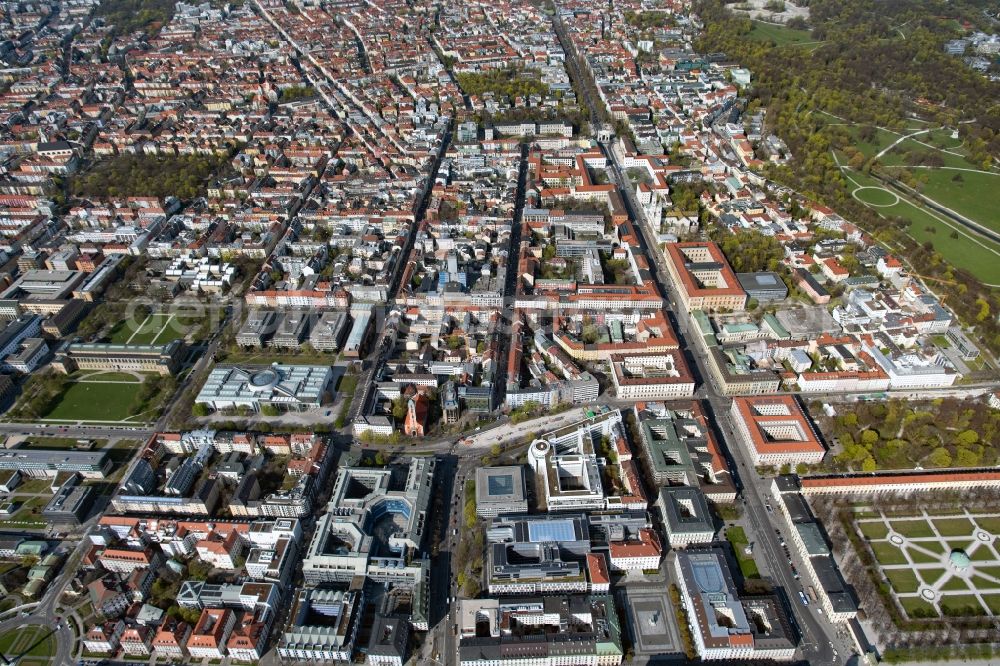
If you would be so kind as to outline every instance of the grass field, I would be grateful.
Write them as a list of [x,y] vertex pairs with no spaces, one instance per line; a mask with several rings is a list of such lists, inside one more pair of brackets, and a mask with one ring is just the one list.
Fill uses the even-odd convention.
[[945,614],[954,615],[975,615],[983,613],[983,608],[974,595],[949,595],[943,597],[940,603],[940,607]]
[[0,526],[12,529],[40,529],[45,528],[48,524],[47,520],[38,513],[49,501],[50,497],[46,494],[45,496],[35,496],[22,499],[19,496],[16,501],[23,502],[16,512],[8,519],[0,521]]
[[753,28],[749,34],[749,38],[756,41],[765,42],[773,42],[778,46],[795,45],[805,43],[814,42],[809,31],[790,28],[781,25],[777,25],[758,21],[753,21]]
[[940,568],[928,568],[926,569],[920,569],[919,573],[922,580],[929,585],[937,581],[945,572],[945,570]]
[[987,605],[990,611],[995,615],[1000,615],[1000,593],[995,595],[983,595],[983,600]]
[[56,651],[56,641],[50,627],[36,625],[27,625],[7,632],[0,637],[0,652],[7,658],[22,657],[19,663],[24,664],[29,660],[38,662],[53,657]]
[[[922,190],[924,195],[964,216],[1000,232],[1000,178],[1000,174],[995,174],[957,171],[950,169],[919,169],[916,173],[926,175],[928,179]],[[955,176],[961,176],[960,180],[956,181]]]
[[939,519],[934,521],[934,526],[942,536],[948,537],[959,536],[966,536],[972,533],[973,527],[972,522],[965,518],[952,518],[948,519]]
[[913,538],[922,538],[935,536],[931,527],[924,519],[917,519],[919,520],[891,521],[892,528],[900,534],[906,537]]
[[873,542],[871,545],[876,559],[883,565],[906,564],[906,559],[902,551],[894,545],[888,542]]
[[726,537],[731,543],[742,573],[745,578],[760,578],[759,570],[753,557],[745,553],[744,549],[749,543],[743,527],[733,526],[726,529]]
[[134,384],[122,383],[95,383],[79,382],[69,384],[66,390],[50,412],[46,414],[46,418],[58,420],[81,421],[120,421],[131,416],[130,407],[135,396],[136,389]]
[[931,564],[940,561],[940,555],[934,555],[928,554],[916,548],[907,548],[907,552],[911,560],[916,563],[927,564]]
[[891,570],[886,572],[886,576],[894,590],[899,593],[909,593],[916,592],[919,586],[919,581],[915,573],[909,569],[901,569],[897,570]]
[[166,344],[176,339],[183,339],[189,329],[185,319],[177,317],[171,314],[159,313],[151,314],[140,323],[132,318],[125,319],[116,325],[112,330],[109,337],[111,342],[119,344],[134,344],[139,345]]
[[930,617],[939,616],[934,606],[919,597],[903,597],[899,600],[903,608],[910,617]]
[[863,535],[870,539],[882,539],[886,537],[889,530],[882,521],[876,522],[863,522],[858,525]]
[[[852,125],[828,114],[817,115],[831,126],[837,125],[851,136],[853,146],[869,159],[891,146],[877,161],[887,177],[907,166],[916,177],[927,180],[921,192],[934,201],[986,226],[1000,230],[1000,177],[1000,170],[992,169],[990,173],[978,173],[984,166],[969,161],[961,139],[951,139],[951,129],[939,129],[902,140],[897,146],[894,142],[915,130],[927,126],[915,123],[910,128],[895,131],[874,128],[874,139],[865,142],[860,138],[862,125]],[[920,243],[931,242],[950,264],[964,268],[989,284],[1000,284],[1000,244],[975,234],[941,214],[931,211],[916,200],[901,195],[901,201],[895,202],[894,192],[873,178],[853,170],[845,170],[845,174],[859,186],[884,189],[865,189],[855,193],[856,198],[884,216],[898,216],[911,221],[908,234]],[[940,159],[941,167],[922,167],[915,164],[916,156],[932,155]],[[841,165],[847,164],[846,155],[837,153]]]
[[[951,237],[956,229],[933,215],[926,209],[901,196],[899,203],[875,209],[884,216],[897,216],[911,221],[906,233],[919,242],[932,242],[934,249],[938,252],[951,264],[966,269],[988,284],[1000,284],[1000,245],[977,235],[970,238],[970,233],[959,228],[956,239]],[[845,174],[859,186],[876,188],[883,187],[879,181],[860,172],[848,170]],[[873,190],[864,190],[858,194],[869,196]]]

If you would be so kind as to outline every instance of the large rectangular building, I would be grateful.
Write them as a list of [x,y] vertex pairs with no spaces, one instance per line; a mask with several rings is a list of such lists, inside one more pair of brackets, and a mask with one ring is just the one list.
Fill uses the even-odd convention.
[[775,466],[805,464],[817,464],[822,461],[826,451],[811,423],[794,396],[776,395],[757,397],[737,397],[733,399],[730,414],[741,442],[751,456],[755,466],[764,465]]
[[623,400],[658,400],[692,396],[694,392],[694,380],[680,350],[650,354],[612,355],[610,359],[613,379],[617,397]]
[[459,614],[458,664],[462,666],[563,666],[569,665],[616,666],[625,658],[621,637],[621,626],[612,597],[605,595],[582,595],[578,596],[544,597],[505,600],[487,599],[462,600]]
[[698,548],[672,553],[675,576],[681,593],[696,650],[703,661],[722,660],[731,661],[757,659],[763,660],[792,661],[796,647],[795,635],[784,611],[776,596],[740,598],[722,549],[715,548]]
[[669,409],[662,403],[646,403],[641,410],[637,405],[635,412],[644,459],[650,475],[657,485],[676,485],[700,487],[708,499],[718,503],[730,503],[735,501],[736,489],[729,469],[699,403],[693,401],[689,410]]
[[6,449],[0,451],[0,470],[18,470],[24,475],[34,477],[52,477],[61,472],[76,472],[87,478],[104,478],[112,465],[111,460],[105,452],[84,452],[57,450]]
[[476,504],[477,516],[488,518],[494,517],[504,514],[525,513],[529,510],[525,491],[524,474],[523,466],[505,466],[503,467],[481,467],[476,470]]
[[326,392],[333,375],[332,368],[328,366],[297,366],[274,364],[270,366],[247,366],[219,365],[214,368],[196,398],[195,403],[205,404],[216,410],[237,407],[246,407],[259,412],[262,406],[269,405],[289,410],[302,411],[320,407],[326,398]]
[[609,505],[602,482],[600,462],[596,453],[595,443],[606,437],[613,439],[622,429],[621,414],[618,410],[608,410],[599,414],[548,433],[531,443],[528,452],[528,465],[534,476],[540,504],[544,499],[544,508],[549,511],[603,509]]
[[823,607],[831,621],[844,622],[856,617],[858,610],[856,602],[834,559],[822,529],[813,516],[806,501],[800,492],[798,478],[792,475],[777,476],[772,482],[771,492],[780,513],[789,523],[792,544],[805,562],[806,577],[813,586]]
[[494,519],[487,532],[487,586],[490,594],[506,595],[584,592],[588,591],[586,558],[591,549],[587,518],[582,514],[566,514],[558,517],[540,516],[505,516]]
[[720,248],[713,242],[687,242],[683,243],[670,243],[665,246],[665,252],[667,267],[671,277],[680,294],[681,300],[687,310],[699,309],[707,311],[743,311],[746,303],[746,294]]
[[706,544],[713,541],[715,533],[714,523],[704,494],[697,488],[681,486],[661,488],[657,503],[671,548],[679,548],[694,544]]
[[95,343],[71,343],[57,353],[53,366],[68,374],[79,369],[107,371],[131,371],[155,373],[163,375],[174,375],[180,368],[186,354],[186,348],[182,340],[174,340],[164,345],[150,345]]

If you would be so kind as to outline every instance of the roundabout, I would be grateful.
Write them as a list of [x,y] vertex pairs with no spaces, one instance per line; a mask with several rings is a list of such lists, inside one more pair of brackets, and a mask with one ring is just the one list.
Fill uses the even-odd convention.
[[861,186],[852,191],[852,196],[858,201],[869,206],[878,208],[891,207],[899,204],[901,200],[899,196],[885,188],[872,186]]

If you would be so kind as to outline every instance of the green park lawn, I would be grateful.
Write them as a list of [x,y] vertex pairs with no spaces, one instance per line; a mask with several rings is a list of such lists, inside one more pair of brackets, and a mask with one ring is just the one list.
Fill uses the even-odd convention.
[[953,576],[941,585],[940,589],[944,591],[963,591],[969,589],[967,584],[963,579],[956,576]]
[[856,197],[864,203],[879,207],[896,205],[897,197],[891,192],[884,189],[864,189],[856,192]]
[[38,660],[53,657],[56,652],[56,641],[51,629],[47,627],[38,625],[26,625],[9,631],[0,636],[0,652],[8,659],[22,656],[21,663],[25,663],[27,659],[34,658]]
[[136,391],[136,384],[120,383],[97,383],[77,382],[68,384],[66,390],[46,417],[53,420],[86,421],[119,421],[131,416],[130,407],[135,397]]
[[888,533],[888,527],[881,521],[874,522],[863,522],[859,523],[859,528],[862,534],[869,539],[884,539]]
[[731,543],[742,573],[744,577],[748,579],[760,577],[759,569],[752,555],[747,555],[743,550],[749,543],[743,528],[738,526],[733,526],[726,529],[726,537]]
[[[928,179],[922,191],[925,196],[962,215],[994,230],[1000,231],[1000,174],[955,171],[951,169],[924,169],[915,171],[926,174]],[[955,181],[956,174],[961,176],[961,181]]]
[[919,564],[939,562],[941,558],[940,555],[931,555],[912,547],[908,547],[907,551],[912,561]]
[[946,537],[967,536],[973,534],[973,525],[967,518],[951,518],[949,519],[938,519],[933,522],[935,526],[942,536]]
[[1000,516],[976,516],[975,521],[980,528],[995,535],[1000,535]]
[[916,592],[919,586],[919,582],[916,575],[912,569],[899,569],[886,571],[886,576],[894,590],[898,593],[911,593]]
[[895,520],[891,522],[892,528],[903,536],[910,538],[918,538],[931,537],[935,536],[931,527],[924,518],[915,520]]
[[816,41],[812,37],[810,31],[790,28],[781,25],[777,25],[758,21],[753,21],[753,28],[749,34],[749,38],[756,41],[765,42],[774,42],[776,46],[794,45]]
[[[931,242],[935,250],[941,254],[950,264],[963,268],[989,284],[1000,284],[1000,245],[987,239],[976,236],[974,240],[965,235],[972,232],[959,232],[956,239],[951,237],[955,229],[934,216],[924,208],[912,202],[901,195],[900,202],[892,206],[875,208],[877,212],[888,217],[901,217],[910,221],[906,233],[920,243]],[[863,187],[882,187],[881,183],[873,178],[857,171],[847,170],[845,176]],[[872,191],[868,190],[860,193],[866,195]]]
[[981,614],[983,610],[981,605],[976,597],[971,595],[946,595],[942,597],[939,605],[945,614],[954,615],[972,615]]
[[166,344],[176,339],[183,339],[189,327],[185,322],[167,313],[156,313],[150,315],[140,323],[131,318],[123,320],[113,328],[109,336],[111,342],[121,344],[125,343],[146,345],[153,344]]
[[916,616],[921,617],[933,617],[938,615],[933,605],[919,597],[904,597],[899,600],[901,605],[909,617],[914,617],[916,611]]
[[886,541],[872,542],[870,545],[877,561],[883,565],[906,564],[906,558],[902,551],[893,544]]
[[1000,594],[995,594],[991,595],[983,595],[983,600],[987,605],[992,614],[996,616],[1000,616]]

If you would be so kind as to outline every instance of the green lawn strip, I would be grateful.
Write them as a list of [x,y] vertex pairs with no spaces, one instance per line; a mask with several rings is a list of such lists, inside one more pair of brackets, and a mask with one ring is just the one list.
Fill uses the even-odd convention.
[[863,522],[857,523],[862,534],[869,539],[884,539],[888,533],[888,527],[881,521],[875,521],[871,522]]
[[136,324],[130,319],[124,319],[113,327],[108,337],[110,342],[116,344],[125,344],[127,340],[131,337],[135,329]]
[[903,564],[907,563],[906,559],[902,551],[894,545],[885,541],[875,542],[870,544],[875,557],[878,562],[884,565]]
[[175,317],[157,336],[151,344],[164,345],[178,339],[183,340],[187,334],[187,329],[184,327],[179,327],[174,323],[178,320]]
[[974,574],[969,580],[972,588],[981,593],[985,593],[991,591],[991,590],[997,593],[1000,593],[1000,583],[994,582],[993,580]]
[[28,625],[11,630],[0,636],[0,650],[6,657],[10,658],[19,656],[44,658],[54,656],[56,644],[50,628],[36,625]]
[[749,543],[743,527],[733,526],[726,529],[726,537],[732,546],[744,578],[760,578],[759,570],[753,557],[745,553],[744,549]]
[[948,548],[952,550],[967,550],[972,546],[972,542],[968,539],[955,539],[947,541]]
[[947,519],[937,519],[933,521],[934,525],[942,536],[949,537],[964,536],[968,536],[972,535],[974,529],[971,521],[965,518],[951,518]]
[[917,617],[936,617],[938,614],[933,605],[927,602],[923,599],[919,597],[904,597],[899,599],[901,605],[908,616],[912,618]]
[[161,330],[170,318],[169,314],[153,314],[148,317],[135,332],[129,343],[133,345],[145,345],[152,344]]
[[[927,143],[925,134],[905,139],[882,156],[878,161],[884,166],[892,167],[914,165],[919,163],[906,154],[921,156],[929,154],[939,158],[942,166],[961,169],[982,169],[982,165],[969,162],[964,155],[955,155],[949,152],[921,145],[920,141]],[[916,169],[921,172],[926,169]]]
[[[860,126],[856,125],[848,128],[849,133],[854,137],[854,147],[858,149],[866,158],[870,158],[900,138],[901,134],[896,134],[876,127],[875,132],[876,139],[872,142],[862,141],[859,136]],[[840,155],[842,163],[846,163],[844,156]]]
[[50,485],[50,481],[43,479],[29,479],[22,482],[15,490],[15,494],[29,494],[49,492]]
[[939,541],[933,540],[922,540],[918,542],[915,542],[925,549],[936,553],[943,554],[947,549],[945,545]]
[[[68,449],[77,448],[80,444],[80,439],[86,440],[86,438],[67,438],[45,437],[31,437],[28,441],[24,442],[19,448],[38,450]],[[94,444],[95,448],[105,444],[107,440],[96,440]]]
[[915,520],[895,520],[891,521],[891,525],[894,530],[905,537],[914,538],[933,537],[934,533],[930,525],[923,519]]
[[919,581],[916,575],[912,569],[895,569],[885,571],[886,576],[893,588],[898,593],[911,593],[916,592],[919,586]]
[[896,196],[890,191],[883,189],[864,189],[856,192],[856,197],[865,203],[880,207],[894,205],[896,201]]
[[978,600],[974,595],[943,595],[939,603],[943,613],[950,615],[956,615],[961,616],[982,614],[983,610],[981,605]]

